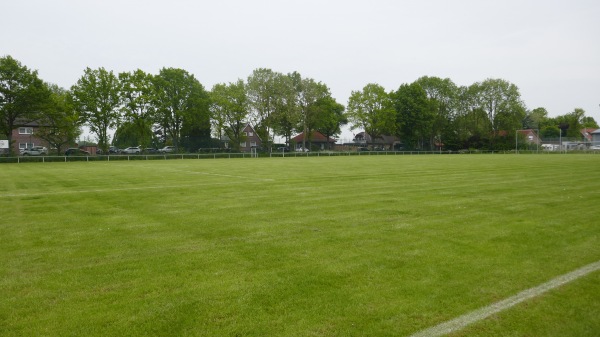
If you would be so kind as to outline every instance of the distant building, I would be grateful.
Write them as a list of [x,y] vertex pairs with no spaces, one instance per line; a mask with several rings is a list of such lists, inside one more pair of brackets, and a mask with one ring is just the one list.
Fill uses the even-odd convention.
[[[251,148],[260,148],[262,145],[262,140],[253,127],[249,123],[244,126],[242,133],[244,140],[239,143],[241,153],[242,152],[251,152]],[[223,144],[224,148],[229,149],[235,149],[235,147],[231,146],[231,139],[226,135],[221,136],[221,141]]]
[[[311,147],[317,147],[321,150],[332,149],[337,140],[333,138],[328,138],[321,133],[317,131],[312,131],[311,136],[306,138],[307,146],[308,146],[309,142]],[[300,133],[300,134],[291,139],[291,142],[297,144],[297,147],[301,147],[301,145],[304,139],[304,133]]]
[[541,144],[541,139],[537,133],[536,134],[536,130],[531,129],[527,129],[525,130],[518,130],[517,132],[520,134],[524,135],[526,141],[530,144]]
[[352,145],[360,147],[367,147],[372,146],[374,150],[395,150],[399,148],[402,144],[399,138],[395,136],[385,135],[380,136],[373,139],[367,132],[361,132],[356,134],[353,140]]
[[17,154],[23,149],[30,148],[34,146],[40,146],[49,147],[49,144],[47,142],[36,136],[36,131],[39,130],[40,126],[37,122],[21,121],[16,122],[17,127],[12,130],[13,152]]
[[591,134],[591,141],[593,145],[600,145],[600,129],[597,129],[589,134]]

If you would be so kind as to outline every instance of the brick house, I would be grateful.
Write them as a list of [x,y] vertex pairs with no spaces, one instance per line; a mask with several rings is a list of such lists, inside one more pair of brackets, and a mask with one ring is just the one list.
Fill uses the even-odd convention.
[[[336,139],[332,138],[328,138],[321,133],[317,131],[312,131],[310,141],[308,136],[306,140],[307,147],[317,147],[321,150],[332,149],[335,143],[336,143]],[[301,147],[304,138],[304,134],[303,132],[291,139],[291,142],[296,144],[297,147]]]
[[39,124],[36,122],[18,122],[16,128],[12,130],[12,139],[13,143],[12,145],[13,153],[18,154],[22,149],[29,148],[35,146],[43,146],[49,148],[49,144],[45,141],[35,136],[36,132],[39,128]]
[[[251,148],[260,148],[262,145],[262,140],[253,127],[248,123],[243,129],[242,133],[245,139],[244,141],[240,142],[240,152],[251,152]],[[221,140],[225,148],[232,148],[230,145],[231,139],[226,136],[222,136]]]
[[245,152],[251,152],[251,148],[258,148],[262,146],[262,140],[256,132],[254,128],[248,123],[244,128],[242,132],[245,137],[245,141],[240,143],[240,151]]
[[534,129],[526,129],[524,130],[517,130],[518,134],[524,135],[526,141],[530,144],[541,144],[541,139]]

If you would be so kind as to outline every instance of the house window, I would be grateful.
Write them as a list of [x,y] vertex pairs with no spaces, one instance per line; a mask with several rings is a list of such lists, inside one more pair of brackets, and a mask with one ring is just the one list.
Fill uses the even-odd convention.
[[19,149],[24,149],[31,148],[35,146],[34,143],[19,143]]
[[252,137],[253,136],[253,132],[247,132],[247,136]]
[[246,142],[241,142],[240,145],[242,147],[246,147]]
[[251,147],[256,147],[257,146],[257,142],[252,142],[250,143]]
[[19,134],[22,134],[29,135],[33,134],[33,128],[27,127],[20,127],[19,130]]

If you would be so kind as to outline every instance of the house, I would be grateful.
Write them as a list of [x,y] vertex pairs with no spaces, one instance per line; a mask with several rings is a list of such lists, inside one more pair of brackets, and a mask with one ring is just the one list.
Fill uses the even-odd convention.
[[600,129],[597,129],[589,134],[591,134],[591,139],[592,145],[600,145]]
[[242,133],[245,137],[245,140],[240,143],[240,152],[251,152],[253,148],[258,148],[262,146],[262,140],[253,127],[248,123],[243,129]]
[[373,146],[373,149],[378,150],[394,150],[400,147],[402,143],[399,138],[395,136],[385,135],[380,136],[374,139],[366,132],[361,132],[356,134],[353,140],[353,145],[360,147],[364,147]]
[[49,147],[49,144],[45,141],[35,136],[37,130],[39,130],[40,126],[37,122],[17,121],[17,127],[12,130],[13,152],[17,154],[23,149],[30,148],[34,146],[40,146]]
[[536,134],[536,130],[530,129],[527,129],[523,130],[516,130],[519,134],[523,135],[527,143],[532,144],[541,144],[541,139],[537,133]]
[[580,130],[581,133],[583,138],[586,143],[592,142],[593,134],[593,132],[597,130],[596,128],[585,128]]
[[[306,143],[311,145],[311,147],[317,147],[321,150],[331,149],[333,147],[337,140],[333,138],[329,138],[324,135],[320,132],[316,131],[312,131],[311,137],[306,137]],[[299,148],[303,142],[304,138],[304,134],[303,132],[291,139],[291,142],[296,144]]]

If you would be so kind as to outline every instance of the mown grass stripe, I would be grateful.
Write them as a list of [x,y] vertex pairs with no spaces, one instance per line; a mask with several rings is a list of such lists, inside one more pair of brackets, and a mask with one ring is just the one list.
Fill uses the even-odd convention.
[[463,315],[451,320],[421,331],[409,337],[434,337],[446,335],[464,328],[469,325],[482,320],[525,301],[580,278],[585,276],[593,272],[600,270],[600,261],[597,261],[569,273],[562,275],[551,280],[536,287],[530,288],[506,299]]

